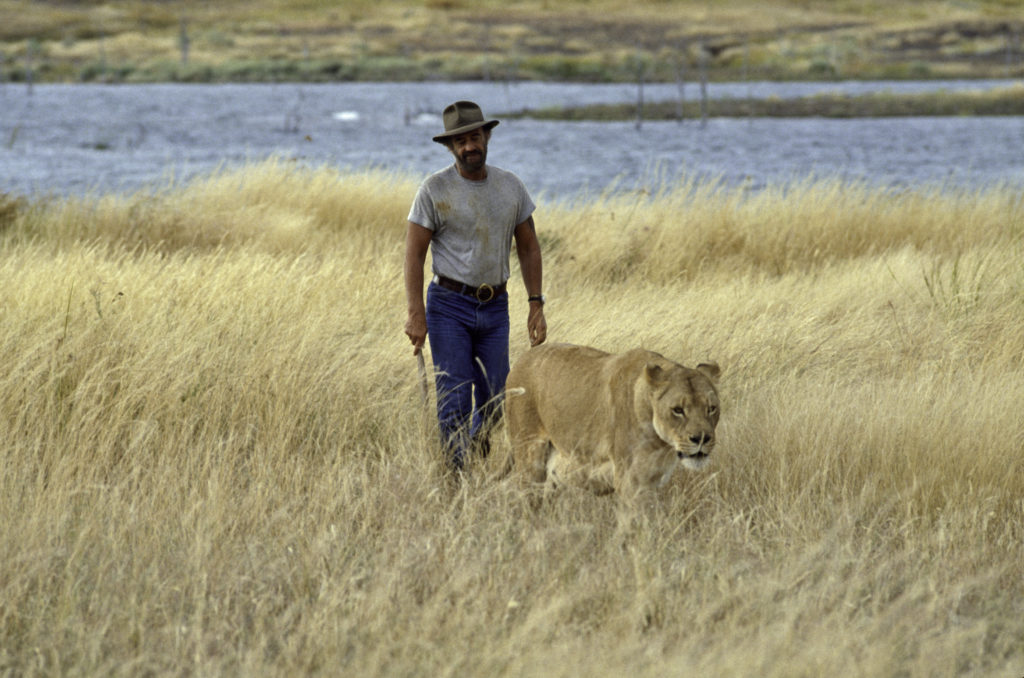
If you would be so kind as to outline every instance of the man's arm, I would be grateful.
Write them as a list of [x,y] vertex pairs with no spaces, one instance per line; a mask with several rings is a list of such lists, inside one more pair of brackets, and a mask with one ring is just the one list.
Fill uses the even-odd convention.
[[[540,245],[536,233],[533,216],[516,226],[514,233],[517,254],[525,285],[528,296],[533,297],[541,295],[543,288],[542,261]],[[531,301],[528,319],[528,330],[531,346],[539,345],[545,341],[547,330],[542,301]]]
[[407,228],[404,274],[407,303],[407,320],[405,326],[405,332],[414,346],[414,354],[419,354],[425,341],[427,331],[423,293],[424,275],[424,267],[427,251],[433,234],[430,230],[410,221]]

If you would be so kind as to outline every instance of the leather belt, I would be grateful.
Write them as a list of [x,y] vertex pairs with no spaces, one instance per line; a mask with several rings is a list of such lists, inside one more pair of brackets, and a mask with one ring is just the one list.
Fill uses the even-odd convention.
[[434,282],[440,286],[450,290],[455,291],[476,298],[478,302],[485,303],[491,301],[506,292],[506,282],[494,286],[487,284],[476,287],[468,285],[452,279],[441,276],[434,276]]

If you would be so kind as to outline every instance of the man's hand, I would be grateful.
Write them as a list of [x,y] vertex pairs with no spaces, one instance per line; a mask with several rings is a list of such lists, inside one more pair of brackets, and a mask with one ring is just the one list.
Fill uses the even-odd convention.
[[543,305],[539,303],[533,302],[530,306],[527,325],[531,347],[542,344],[546,339],[547,330],[546,321],[543,310]]
[[424,344],[427,333],[427,328],[425,314],[418,312],[410,312],[405,325],[405,333],[410,339],[414,347],[414,355],[418,355],[421,351]]
[[[543,288],[542,263],[540,246],[536,233],[533,217],[531,216],[516,227],[514,234],[517,253],[527,294],[531,296],[540,296],[540,292]],[[547,328],[543,310],[543,299],[529,302],[530,307],[527,325],[531,346],[536,346],[541,344],[546,340]]]
[[414,355],[419,355],[424,344],[427,333],[425,310],[423,299],[424,265],[426,256],[432,237],[433,232],[411,221],[407,225],[406,248],[404,270],[404,277],[407,302],[407,320],[405,326],[405,332],[414,346]]

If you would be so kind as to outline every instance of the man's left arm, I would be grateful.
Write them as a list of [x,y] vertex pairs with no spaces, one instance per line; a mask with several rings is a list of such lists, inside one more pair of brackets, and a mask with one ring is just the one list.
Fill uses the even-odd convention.
[[515,227],[514,235],[517,255],[528,296],[536,299],[529,302],[528,330],[531,346],[539,345],[545,341],[547,330],[543,307],[544,303],[541,297],[543,288],[542,261],[540,245],[537,236],[533,217],[532,216]]

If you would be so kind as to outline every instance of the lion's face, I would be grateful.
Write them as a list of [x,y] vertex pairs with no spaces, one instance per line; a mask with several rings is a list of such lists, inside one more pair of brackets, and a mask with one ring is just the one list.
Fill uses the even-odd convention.
[[715,431],[719,418],[719,401],[714,382],[720,372],[718,366],[713,363],[699,365],[695,370],[680,366],[665,368],[652,364],[647,365],[646,376],[653,413],[653,426],[658,436],[675,450],[683,465],[692,470],[698,470],[705,465],[715,444]]

